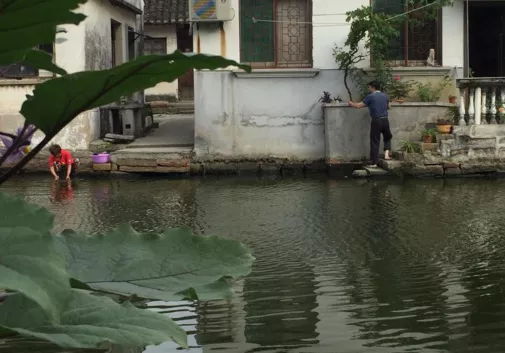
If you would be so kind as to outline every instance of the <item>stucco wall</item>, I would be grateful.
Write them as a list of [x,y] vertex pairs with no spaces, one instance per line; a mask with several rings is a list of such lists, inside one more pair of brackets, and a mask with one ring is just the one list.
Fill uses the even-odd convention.
[[[330,104],[323,107],[325,126],[325,149],[326,159],[333,163],[366,159],[369,155],[369,142],[370,118],[367,109],[353,109],[344,104]],[[438,118],[442,118],[450,105],[445,103],[405,103],[401,104],[394,104],[390,112],[390,125],[393,136],[392,145],[393,151],[399,147],[401,140],[420,141],[426,123],[434,123]],[[381,153],[383,147],[381,142]]]
[[[296,71],[285,70],[281,73],[292,77],[272,77],[268,72],[253,77],[238,77],[230,71],[196,72],[195,81],[195,151],[198,158],[203,159],[225,158],[230,159],[265,158],[271,157],[298,160],[315,160],[324,158],[324,130],[321,105],[318,101],[324,90],[346,98],[344,89],[341,84],[342,76],[338,70],[324,70],[312,72],[307,70]],[[303,75],[310,77],[295,77]]]
[[[92,70],[110,68],[111,64],[111,57],[110,22],[111,18],[127,25],[122,27],[127,31],[127,26],[135,28],[136,15],[132,12],[106,2],[98,0],[90,0],[80,7],[78,12],[85,13],[88,17],[78,26],[71,25],[63,26],[67,32],[57,35],[67,40],[55,45],[55,62],[70,73],[86,70]],[[38,77],[34,79],[12,80],[0,80],[0,131],[11,132],[23,124],[23,118],[19,112],[26,95],[31,94],[36,84],[44,81]],[[90,142],[99,136],[99,111],[95,109],[79,115],[64,129],[52,141],[72,150],[86,150]],[[39,132],[32,141],[36,143],[44,137]],[[126,58],[127,53],[125,49],[124,54]],[[48,106],[53,103],[47,102]]]
[[[171,53],[177,50],[177,38],[175,25],[157,25],[155,26],[149,25],[144,26],[145,35],[156,38],[166,38],[167,48],[167,53]],[[168,96],[177,97],[178,85],[178,80],[171,82],[164,82],[160,83],[154,87],[150,88],[145,91],[146,97],[153,96]]]

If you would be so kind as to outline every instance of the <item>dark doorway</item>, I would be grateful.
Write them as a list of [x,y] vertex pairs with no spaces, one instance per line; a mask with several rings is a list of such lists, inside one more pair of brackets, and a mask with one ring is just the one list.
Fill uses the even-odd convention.
[[471,1],[469,4],[469,26],[468,30],[469,40],[469,66],[471,69],[474,77],[505,77],[505,67],[504,63],[505,57],[505,3],[492,1]]
[[[179,100],[194,100],[194,74],[193,70],[189,70],[186,74],[178,79],[178,92]],[[193,37],[189,34],[190,28],[189,24],[184,25],[177,26],[177,42],[178,50],[182,52],[193,52]]]

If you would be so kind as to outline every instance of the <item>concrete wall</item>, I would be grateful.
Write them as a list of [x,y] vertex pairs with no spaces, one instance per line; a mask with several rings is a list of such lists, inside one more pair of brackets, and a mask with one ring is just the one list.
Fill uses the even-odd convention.
[[[177,48],[177,40],[176,29],[175,25],[147,25],[144,27],[145,35],[156,38],[166,38],[167,48],[167,54],[174,52]],[[178,94],[178,80],[171,82],[163,82],[153,87],[146,90],[145,93],[147,100],[151,96],[159,96],[163,97],[167,96],[168,99],[172,97],[177,98]]]
[[[122,55],[124,61],[127,57],[127,27],[136,28],[136,16],[133,12],[120,7],[111,5],[108,1],[90,0],[79,8],[78,12],[86,14],[88,17],[78,26],[71,25],[63,26],[67,32],[58,34],[58,38],[66,38],[64,42],[55,44],[55,62],[70,73],[86,70],[106,69],[111,67],[111,45],[110,22],[111,18],[124,24],[121,28],[125,31]],[[11,132],[23,124],[24,119],[19,112],[26,95],[31,94],[36,84],[44,81],[43,77],[18,80],[6,80],[0,79],[0,131]],[[72,150],[87,150],[89,142],[97,138],[99,134],[99,114],[97,109],[80,114],[52,140],[52,141]],[[32,141],[36,143],[43,139],[43,135],[39,132]],[[130,0],[136,2],[139,0]]]
[[[325,136],[325,157],[331,163],[346,161],[362,160],[369,157],[369,142],[370,118],[367,109],[353,109],[344,104],[329,104],[324,106]],[[393,136],[392,146],[393,150],[398,149],[401,140],[420,141],[426,123],[434,123],[439,118],[443,118],[450,104],[442,103],[405,103],[401,104],[394,104],[390,112],[390,125]]]
[[229,159],[267,158],[271,157],[298,160],[315,160],[324,158],[324,127],[321,105],[318,101],[324,90],[346,98],[344,88],[340,83],[343,75],[337,70],[285,70],[281,72],[274,70],[259,72],[255,76],[239,74],[227,71],[197,72],[195,76],[195,151],[199,159],[224,158]]

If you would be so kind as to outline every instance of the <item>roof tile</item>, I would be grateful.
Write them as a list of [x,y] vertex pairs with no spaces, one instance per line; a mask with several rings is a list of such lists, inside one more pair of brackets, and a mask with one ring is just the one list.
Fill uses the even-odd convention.
[[182,23],[182,24],[189,23],[189,7],[188,0],[145,0],[144,17],[144,23],[149,24],[160,24]]

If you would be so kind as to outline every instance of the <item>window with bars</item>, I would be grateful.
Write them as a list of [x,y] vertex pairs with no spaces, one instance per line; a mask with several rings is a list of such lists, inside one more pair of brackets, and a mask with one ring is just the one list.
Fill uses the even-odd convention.
[[312,67],[312,0],[240,0],[240,45],[241,61],[255,67],[273,68],[304,67]]
[[[25,65],[17,63],[19,64],[15,64],[0,66],[0,79],[17,79],[38,77],[39,73],[38,69]],[[46,52],[53,55],[54,50],[53,43],[49,44],[39,45],[38,49]]]
[[147,55],[151,55],[155,54],[157,55],[164,54],[162,55],[167,54],[167,39],[165,38],[145,38],[144,41],[144,54]]
[[[423,19],[423,13],[421,9],[419,12],[412,12],[411,16],[415,18],[417,23],[416,25],[410,24],[409,26],[409,21],[405,21],[400,28],[400,36],[391,41],[390,50],[387,57],[394,66],[424,66],[429,55],[430,49],[435,49],[436,63],[441,66],[441,52],[442,48],[441,31],[441,18],[440,13],[437,19],[429,18]],[[383,12],[393,15],[403,13],[413,9],[407,4],[408,0],[372,0],[373,10]]]

